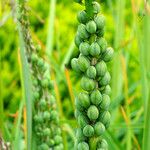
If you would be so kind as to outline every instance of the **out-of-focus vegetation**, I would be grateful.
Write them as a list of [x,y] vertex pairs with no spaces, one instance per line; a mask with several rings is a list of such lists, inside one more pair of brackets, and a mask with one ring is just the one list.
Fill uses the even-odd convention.
[[[109,70],[112,76],[111,85],[112,89],[111,100],[111,113],[112,115],[111,124],[108,131],[104,135],[108,142],[110,150],[116,150],[125,149],[129,150],[134,149],[140,150],[144,146],[144,150],[148,150],[148,140],[150,129],[149,116],[150,107],[149,102],[150,97],[148,94],[150,90],[150,48],[149,44],[150,22],[150,3],[139,0],[133,0],[129,1],[123,0],[101,0],[100,2],[103,14],[106,16],[106,32],[105,37],[110,45],[115,49],[115,55],[113,61],[109,65]],[[74,44],[74,38],[77,26],[77,22],[76,15],[79,10],[84,9],[78,4],[69,0],[47,0],[43,1],[28,1],[29,10],[30,28],[33,40],[36,44],[40,44],[42,49],[41,54],[50,64],[51,70],[51,77],[54,82],[55,95],[57,99],[61,120],[61,125],[66,139],[64,141],[66,149],[73,149],[73,145],[75,138],[75,131],[77,124],[74,115],[74,95],[80,91],[79,76],[73,72],[71,70],[70,64],[71,58],[77,56],[79,53]],[[14,0],[5,0],[0,3],[1,8],[0,17],[0,56],[1,60],[0,67],[1,72],[0,77],[0,134],[6,142],[10,142],[11,145],[15,137],[17,128],[19,129],[20,139],[19,137],[20,149],[25,147],[26,135],[27,128],[25,127],[26,119],[25,115],[26,111],[25,106],[21,108],[22,96],[22,92],[20,74],[20,69],[18,53],[19,46],[15,11],[16,9]],[[52,54],[50,57],[46,57],[46,50],[48,33],[49,27],[54,23],[51,29],[52,33]],[[53,11],[54,19],[50,18],[51,13],[50,6],[53,2],[53,9],[55,6],[55,11]],[[19,112],[21,112],[21,123],[17,127]],[[143,134],[145,138],[143,139]]]

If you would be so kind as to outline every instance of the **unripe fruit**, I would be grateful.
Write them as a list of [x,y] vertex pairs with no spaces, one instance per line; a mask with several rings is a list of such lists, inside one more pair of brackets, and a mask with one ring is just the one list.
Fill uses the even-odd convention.
[[85,136],[84,136],[82,131],[79,127],[76,132],[76,136],[78,140],[78,142],[82,142],[82,141],[86,140]]
[[90,66],[87,70],[86,73],[89,78],[94,79],[95,79],[96,75],[96,70],[94,66]]
[[108,95],[104,94],[102,96],[102,101],[100,105],[101,108],[105,110],[107,110],[110,104],[110,97]]
[[89,18],[86,12],[85,11],[81,11],[77,14],[77,18],[79,22],[85,24],[87,22]]
[[86,77],[82,77],[81,82],[81,86],[83,90],[87,91],[91,91],[95,88],[95,84],[94,80],[90,79]]
[[39,106],[43,109],[47,108],[46,107],[46,100],[43,98],[42,98],[39,103]]
[[78,99],[76,97],[75,101],[75,105],[78,111],[82,112],[84,109],[84,107],[82,107]]
[[41,115],[39,114],[34,116],[34,121],[38,123],[42,123],[43,121],[43,119]]
[[79,36],[83,39],[87,39],[89,37],[89,33],[87,32],[86,27],[84,24],[80,24],[78,27],[78,32]]
[[81,142],[79,143],[77,148],[79,149],[77,150],[89,150],[89,145],[85,142]]
[[39,146],[40,150],[49,150],[49,146],[46,144],[44,143]]
[[56,101],[54,96],[52,94],[50,97],[50,101],[49,102],[50,106],[54,105]]
[[41,84],[43,88],[47,88],[49,84],[49,80],[46,78],[42,80],[41,79]]
[[93,104],[97,106],[101,103],[102,99],[102,96],[100,92],[99,93],[99,89],[98,91],[97,89],[93,91],[90,96],[90,99],[92,103]]
[[112,94],[111,93],[111,89],[110,85],[106,85],[104,89],[103,91],[102,89],[102,93],[104,93],[108,95]]
[[90,33],[92,34],[96,32],[96,25],[94,21],[89,21],[86,25],[86,30]]
[[92,3],[93,5],[93,13],[97,14],[98,13],[100,12],[100,6],[98,2],[94,2]]
[[49,146],[54,146],[55,143],[53,139],[50,139],[48,142]]
[[74,40],[76,46],[79,47],[79,46],[83,40],[81,38],[79,35],[79,33],[77,33]]
[[50,135],[50,131],[51,132],[49,128],[47,128],[43,130],[43,135],[46,136]]
[[97,41],[97,42],[100,47],[102,53],[104,53],[106,51],[107,45],[107,40],[106,42],[105,38],[101,37],[102,38],[98,38]]
[[62,141],[62,137],[58,135],[57,134],[54,138],[55,145],[56,144],[60,144]]
[[105,74],[99,82],[100,85],[104,86],[108,84],[109,84],[109,83],[111,79],[110,73],[108,72],[105,73]]
[[91,55],[95,57],[98,56],[99,56],[100,52],[101,52],[100,49],[99,45],[95,42],[91,44],[90,47],[89,51]]
[[97,145],[97,149],[98,148],[104,149],[102,150],[108,149],[108,145],[106,140],[104,139],[100,139],[102,140],[98,141]]
[[36,92],[33,93],[33,96],[34,100],[38,100],[40,97],[40,96],[39,92],[34,91]]
[[98,122],[94,125],[94,130],[96,135],[98,136],[102,135],[105,130],[105,126],[102,124],[104,123]]
[[43,118],[47,121],[50,119],[50,113],[47,111],[46,110],[43,114]]
[[39,58],[37,62],[38,67],[42,68],[44,66],[44,62],[42,58]]
[[82,114],[81,113],[78,117],[78,123],[81,128],[85,127],[89,122],[87,117]]
[[87,115],[91,121],[94,120],[96,120],[98,118],[99,114],[98,108],[96,106],[92,105],[88,108]]
[[90,137],[94,135],[94,128],[90,125],[86,125],[83,129],[83,133],[86,137]]
[[111,60],[113,56],[114,52],[113,48],[109,47],[108,47],[105,52],[103,58],[103,60],[107,62]]
[[103,28],[104,28],[105,24],[105,17],[103,15],[99,15],[101,16],[98,16],[94,19],[97,27],[99,30]]
[[31,57],[31,61],[34,63],[36,63],[38,60],[38,56],[34,53],[32,53]]
[[73,70],[79,73],[81,72],[79,67],[78,60],[77,58],[73,58],[71,61],[71,66]]
[[87,93],[83,93],[83,92],[78,95],[78,100],[82,107],[87,108],[90,106],[90,99],[88,94]]
[[99,37],[103,37],[105,32],[105,28],[101,28],[103,29],[98,30],[97,35]]
[[84,56],[79,56],[78,60],[78,64],[79,68],[82,72],[85,72],[90,65],[90,63],[88,59]]
[[53,120],[55,120],[58,116],[58,115],[57,111],[53,110],[54,111],[51,111],[50,119]]
[[107,67],[105,62],[103,61],[101,61],[97,63],[95,67],[96,69],[97,75],[100,76],[104,76],[107,70]]
[[80,52],[84,55],[87,56],[89,55],[89,49],[90,45],[86,42],[82,42],[79,47]]
[[82,113],[77,109],[76,109],[74,114],[76,119],[78,118],[78,116]]
[[111,116],[109,112],[110,111],[106,111],[102,112],[99,116],[98,120],[102,122],[104,125],[109,124]]

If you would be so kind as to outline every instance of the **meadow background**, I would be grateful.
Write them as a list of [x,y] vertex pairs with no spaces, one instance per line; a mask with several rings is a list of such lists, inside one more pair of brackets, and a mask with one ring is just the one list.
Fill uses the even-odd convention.
[[[150,18],[150,2],[148,6],[143,0],[100,0],[101,8],[101,12],[106,16],[106,28],[105,37],[107,40],[109,45],[113,47],[115,51],[115,55],[112,62],[109,65],[109,70],[112,76],[111,85],[112,89],[110,110],[112,115],[110,128],[104,135],[108,142],[111,150],[138,150],[142,149],[147,150],[150,148],[150,98],[149,94],[150,88]],[[72,0],[31,0],[27,2],[29,7],[30,30],[35,43],[41,45],[42,50],[41,55],[50,63],[51,73],[51,78],[54,83],[54,91],[57,101],[64,137],[65,149],[73,149],[73,144],[75,140],[75,128],[78,126],[74,116],[74,97],[80,90],[80,77],[71,70],[70,62],[72,58],[78,56],[79,53],[74,44],[74,38],[78,23],[76,17],[78,11],[84,9],[83,7]],[[16,140],[20,146],[20,150],[25,148],[26,142],[26,109],[22,97],[22,93],[20,73],[19,49],[18,36],[15,11],[16,9],[14,0],[2,0],[0,6],[0,134],[6,142],[10,142],[12,146]],[[47,48],[52,55],[49,59],[46,54]]]

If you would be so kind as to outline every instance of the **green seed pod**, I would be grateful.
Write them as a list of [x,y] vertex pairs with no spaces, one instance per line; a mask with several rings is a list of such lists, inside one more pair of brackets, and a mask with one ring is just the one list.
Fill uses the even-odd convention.
[[93,42],[90,47],[89,51],[91,55],[95,57],[98,56],[99,56],[100,52],[101,52],[100,49],[99,44],[98,46],[97,42]]
[[78,127],[76,134],[76,135],[78,142],[81,142],[86,140],[86,138],[83,134],[82,130],[79,128]]
[[89,20],[88,13],[87,15],[86,11],[81,11],[77,14],[77,18],[79,22],[84,24]]
[[104,125],[109,124],[111,116],[109,112],[110,111],[106,111],[102,112],[99,116],[98,120],[102,122]]
[[78,65],[81,71],[84,72],[85,72],[90,65],[90,61],[84,56],[79,56],[78,61]]
[[111,93],[111,89],[110,85],[106,85],[104,89],[103,88],[102,93],[106,93],[104,94],[110,95]]
[[39,92],[34,91],[36,92],[33,93],[33,96],[34,100],[38,100],[40,97],[40,96]]
[[97,75],[100,76],[104,76],[107,70],[107,67],[105,62],[103,61],[101,61],[97,63],[95,67],[96,69]]
[[80,114],[77,119],[78,119],[78,123],[81,128],[84,128],[89,122],[87,117],[82,114]]
[[109,83],[111,79],[110,72],[109,74],[108,70],[99,82],[100,85],[104,86],[108,84],[109,84]]
[[61,131],[60,127],[56,128],[55,131],[56,135],[61,135]]
[[38,61],[38,57],[37,54],[33,53],[32,53],[31,57],[31,61],[34,63],[36,63]]
[[86,137],[90,137],[94,135],[94,128],[90,125],[86,125],[83,129],[83,133]]
[[50,139],[48,142],[49,147],[50,146],[54,146],[55,143],[53,139]]
[[93,13],[98,14],[100,11],[100,7],[99,3],[94,1],[92,4],[93,4]]
[[41,79],[41,84],[43,88],[47,88],[49,84],[49,80],[50,79],[46,78],[42,80]]
[[43,98],[42,98],[39,103],[39,106],[43,109],[47,108],[46,107],[46,100]]
[[34,116],[34,121],[38,123],[42,123],[43,121],[42,115],[39,114]]
[[99,114],[98,108],[96,106],[92,105],[88,108],[87,115],[91,121],[94,120],[96,120],[98,118]]
[[89,49],[90,45],[86,42],[82,42],[79,47],[80,52],[84,55],[87,56],[89,55]]
[[107,40],[106,42],[105,38],[101,37],[102,38],[98,38],[97,41],[97,42],[100,47],[102,53],[104,53],[106,51],[107,45]]
[[78,116],[82,113],[77,109],[76,109],[74,114],[76,119],[78,118]]
[[107,110],[110,104],[110,97],[108,95],[104,94],[102,96],[102,101],[100,105],[101,108],[105,110]]
[[58,118],[58,114],[57,111],[53,110],[54,111],[51,111],[50,115],[51,113],[50,118],[52,120],[56,120],[54,119]]
[[80,24],[78,27],[78,30],[77,31],[79,35],[82,39],[87,39],[89,36],[88,31],[87,33],[86,26],[84,24]]
[[51,106],[55,104],[56,100],[54,96],[52,95],[51,94],[49,101],[49,105]]
[[81,86],[83,90],[87,91],[91,91],[95,88],[95,84],[94,80],[88,78],[83,76],[81,80]]
[[98,16],[94,19],[94,20],[98,29],[100,30],[100,29],[104,28],[105,24],[105,17],[102,15]]
[[102,148],[104,150],[108,149],[108,145],[106,140],[104,139],[100,139],[102,140],[99,140],[97,144],[97,148]]
[[96,31],[96,25],[94,21],[89,21],[86,25],[86,29],[89,33],[94,34]]
[[32,82],[35,87],[38,86],[38,80],[37,79],[33,79],[33,81]]
[[43,114],[43,118],[47,121],[50,119],[50,113],[47,111],[46,110]]
[[54,141],[56,145],[60,144],[62,141],[62,137],[58,135],[57,134],[54,138]]
[[90,99],[92,103],[93,104],[97,106],[101,103],[102,99],[102,96],[100,92],[99,93],[99,89],[98,91],[97,89],[93,91],[90,96]]
[[43,131],[43,135],[46,136],[50,136],[51,131],[50,130],[49,128],[45,128]]
[[83,92],[78,95],[78,100],[82,107],[87,108],[90,106],[90,99],[88,94],[84,92],[83,94]]
[[79,73],[81,72],[79,67],[78,60],[77,58],[73,58],[71,61],[71,66],[73,70]]
[[105,32],[105,28],[100,29],[97,33],[98,38],[99,37],[103,37]]
[[105,130],[105,126],[102,124],[104,123],[98,122],[94,125],[94,130],[96,135],[98,136],[102,135]]
[[49,150],[49,146],[45,143],[43,143],[39,146],[39,150]]
[[87,70],[86,73],[89,78],[94,79],[95,79],[96,75],[96,70],[94,66],[90,66]]
[[77,110],[82,112],[84,109],[84,107],[82,107],[80,102],[77,97],[75,100],[75,105],[77,109]]
[[37,62],[38,67],[42,68],[44,66],[44,62],[42,58],[39,58]]
[[84,142],[80,142],[78,145],[78,150],[89,150],[89,146],[88,143]]
[[80,38],[79,33],[77,33],[74,40],[76,46],[79,47],[79,46],[83,41],[81,37]]
[[111,60],[113,56],[114,52],[113,48],[109,47],[108,47],[105,52],[103,58],[103,60],[107,62]]

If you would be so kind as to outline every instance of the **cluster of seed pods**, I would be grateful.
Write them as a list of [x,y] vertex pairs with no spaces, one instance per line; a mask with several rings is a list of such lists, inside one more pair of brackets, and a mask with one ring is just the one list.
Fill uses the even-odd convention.
[[61,134],[61,130],[59,126],[59,115],[57,110],[55,98],[54,97],[50,92],[52,92],[53,88],[52,84],[50,80],[49,66],[44,59],[40,57],[39,52],[40,48],[34,46],[29,30],[28,11],[27,11],[25,3],[22,3],[18,6],[20,9],[18,21],[20,22],[26,50],[26,54],[27,58],[30,68],[32,76],[33,94],[33,130],[35,134],[36,141],[36,145],[38,150],[50,150],[48,149],[57,150],[63,150],[62,138]]
[[[107,43],[104,37],[105,25],[105,18],[102,14],[98,14],[100,11],[100,6],[95,0],[92,4],[92,11],[93,15],[89,17],[87,10],[84,10],[78,13],[77,17],[80,24],[78,26],[77,33],[75,37],[75,43],[79,50],[80,54],[78,58],[73,58],[71,62],[71,67],[72,65],[73,70],[82,75],[81,81],[81,85],[82,91],[77,96],[75,102],[76,107],[75,116],[78,122],[79,127],[76,133],[77,140],[75,145],[75,149],[80,150],[89,150],[89,149],[93,150],[93,145],[89,143],[94,143],[95,149],[100,150],[107,150],[108,146],[107,141],[103,139],[102,135],[109,125],[110,121],[110,111],[109,113],[110,97],[111,89],[109,85],[111,78],[110,73],[108,72],[106,63],[111,60],[114,52],[112,48],[107,46]],[[94,142],[91,141],[96,141]]]

